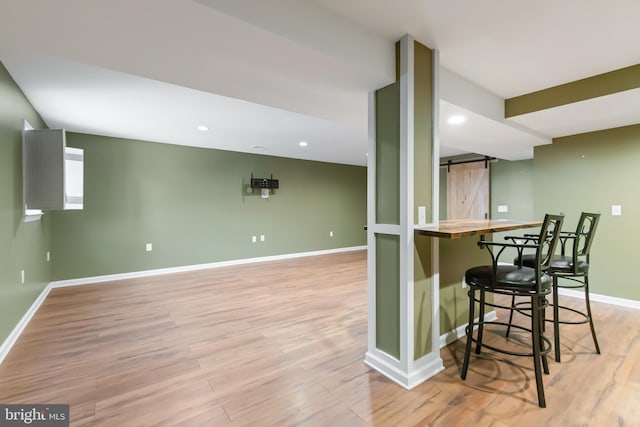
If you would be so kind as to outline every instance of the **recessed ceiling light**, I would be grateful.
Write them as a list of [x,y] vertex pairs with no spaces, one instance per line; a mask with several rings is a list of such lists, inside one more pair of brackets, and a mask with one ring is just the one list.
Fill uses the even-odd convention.
[[197,128],[198,131],[200,131],[204,132],[209,130],[210,129],[206,126],[202,125],[198,125]]
[[309,144],[305,141],[301,141],[300,143],[299,141],[299,146],[302,147],[307,147],[308,145]]
[[462,115],[453,115],[455,116],[451,116],[448,120],[448,123],[452,125],[457,125],[462,123],[466,121],[466,117]]

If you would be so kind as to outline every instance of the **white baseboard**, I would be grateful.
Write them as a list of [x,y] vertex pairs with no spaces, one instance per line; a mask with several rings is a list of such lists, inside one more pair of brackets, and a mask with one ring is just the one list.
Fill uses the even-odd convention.
[[[640,310],[640,301],[604,295],[599,294],[590,293],[589,298],[591,302],[600,302],[613,305],[630,308],[636,309]],[[558,294],[571,297],[584,299],[584,291],[579,291],[563,288],[558,288]]]
[[42,291],[8,336],[0,346],[0,365],[4,360],[9,352],[33,317],[48,295],[51,289],[51,284],[48,284]]
[[157,269],[126,273],[97,276],[57,281],[51,282],[51,287],[55,288],[100,283],[126,279],[146,277],[173,273],[186,272],[215,268],[240,265],[252,263],[283,260],[303,257],[323,255],[363,250],[367,250],[367,246],[350,247],[290,254],[241,259],[201,264]]
[[[468,323],[463,324],[455,329],[444,334],[440,336],[440,349],[466,336],[465,330]],[[497,319],[496,311],[492,311],[484,315],[485,322],[493,321]],[[479,318],[475,318],[475,322],[477,322]]]

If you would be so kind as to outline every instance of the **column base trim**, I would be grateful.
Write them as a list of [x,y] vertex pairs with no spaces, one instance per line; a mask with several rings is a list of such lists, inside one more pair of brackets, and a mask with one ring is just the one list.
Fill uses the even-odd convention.
[[424,358],[425,362],[419,364],[420,366],[412,372],[407,373],[387,361],[386,357],[378,355],[373,352],[366,352],[364,362],[373,369],[404,388],[410,390],[435,375],[444,370],[443,362],[440,357],[433,358],[429,358],[429,355]]
[[[444,370],[443,359],[438,355],[428,354],[420,359],[414,361],[415,369],[410,372],[404,372],[396,365],[400,362],[383,352],[374,350],[375,351],[368,351],[365,355],[364,362],[369,366],[406,389],[410,390]],[[466,337],[465,330],[467,323],[455,329],[440,336],[439,339],[440,349],[452,343],[461,338]],[[492,321],[498,319],[495,310],[485,314],[485,321]]]

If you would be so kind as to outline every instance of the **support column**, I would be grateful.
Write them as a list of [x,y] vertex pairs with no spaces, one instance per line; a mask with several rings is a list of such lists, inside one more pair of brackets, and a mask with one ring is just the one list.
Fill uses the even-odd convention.
[[427,237],[415,237],[414,227],[437,223],[438,219],[439,154],[438,131],[438,53],[417,42],[409,35],[405,35],[398,43],[396,50],[397,81],[369,95],[368,210],[368,292],[369,296],[368,347],[365,362],[401,385],[410,389],[443,369],[439,346],[438,241]]

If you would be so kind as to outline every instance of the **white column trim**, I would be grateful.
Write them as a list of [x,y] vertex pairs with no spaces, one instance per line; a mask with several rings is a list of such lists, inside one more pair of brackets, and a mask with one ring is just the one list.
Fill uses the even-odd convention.
[[[435,48],[432,52],[432,154],[432,217],[434,225],[439,223],[439,196],[440,158],[439,121],[440,90],[439,83],[439,53]],[[439,264],[439,238],[431,238],[432,260],[432,287],[431,291],[432,311],[432,337],[439,336],[440,324],[440,302],[439,291],[440,287]],[[439,344],[433,337],[432,344],[432,353],[437,356],[442,365],[439,350]]]
[[377,351],[376,338],[376,250],[375,233],[379,228],[376,223],[376,154],[376,113],[375,92],[370,92],[368,96],[368,147],[367,170],[367,241],[368,253],[367,257],[368,285],[368,354]]
[[401,226],[394,224],[373,224],[373,226],[368,226],[368,228],[372,230],[374,234],[375,233],[393,235],[401,235]]
[[440,182],[440,141],[439,134],[440,130],[439,126],[440,108],[440,76],[439,51],[434,49],[432,52],[432,89],[433,93],[432,104],[432,181],[433,185],[432,198],[432,223],[437,225],[439,222],[439,206],[440,200],[439,196]]
[[413,367],[414,343],[414,306],[413,302],[414,292],[414,245],[413,218],[414,148],[414,68],[414,38],[407,33],[400,41],[400,206],[400,361],[402,369],[409,377]]

